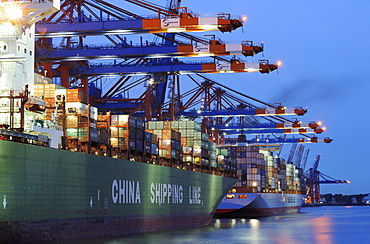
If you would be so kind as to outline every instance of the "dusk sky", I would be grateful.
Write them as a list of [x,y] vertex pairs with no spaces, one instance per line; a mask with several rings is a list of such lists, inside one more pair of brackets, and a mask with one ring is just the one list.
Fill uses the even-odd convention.
[[[320,153],[321,158],[318,170],[337,179],[349,179],[352,184],[321,184],[321,193],[361,194],[370,192],[369,174],[370,170],[369,144],[370,130],[368,126],[370,96],[369,68],[370,62],[370,0],[303,1],[283,0],[279,1],[273,0],[258,1],[254,0],[236,0],[232,1],[210,0],[192,1],[183,0],[181,6],[186,6],[196,13],[228,13],[239,16],[246,15],[248,19],[242,28],[230,33],[215,33],[221,40],[233,42],[249,40],[259,43],[263,41],[265,45],[264,57],[260,54],[251,59],[257,60],[265,58],[273,62],[281,60],[283,64],[278,71],[268,74],[251,73],[222,75],[218,74],[208,75],[214,80],[258,99],[273,103],[281,103],[288,107],[302,106],[308,108],[308,113],[299,119],[304,122],[315,121],[322,121],[327,130],[318,137],[333,137],[334,141],[330,143],[303,144],[310,150],[307,166],[312,166],[315,156]],[[286,144],[285,148],[288,152],[292,145]]]

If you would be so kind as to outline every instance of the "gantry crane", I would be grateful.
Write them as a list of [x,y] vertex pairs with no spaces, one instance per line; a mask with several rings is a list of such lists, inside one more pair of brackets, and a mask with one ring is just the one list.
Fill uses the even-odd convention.
[[76,61],[100,59],[110,59],[114,58],[118,59],[133,58],[143,58],[194,57],[198,57],[236,55],[253,56],[263,51],[263,44],[254,45],[252,41],[244,41],[239,44],[227,44],[219,40],[209,40],[207,44],[201,44],[179,43],[178,45],[162,44],[155,42],[143,41],[141,38],[139,43],[128,42],[126,37],[124,37],[124,41],[120,44],[86,44],[82,46],[76,43],[67,47],[59,46],[52,47],[52,49],[39,49],[37,54],[38,58],[38,61],[42,63],[52,61]]
[[[37,45],[41,54],[47,54],[50,49],[52,52],[52,38],[63,37],[62,48],[67,49],[77,46],[82,53],[88,42],[83,39],[97,35],[106,37],[109,41],[117,47],[121,45],[125,47],[130,46],[126,40],[121,34],[140,33],[172,33],[198,31],[206,31],[219,30],[222,32],[234,30],[243,25],[243,19],[232,19],[230,14],[221,14],[217,16],[204,18],[198,15],[194,16],[187,8],[181,8],[177,6],[176,1],[172,1],[169,9],[167,9],[138,1],[126,1],[155,12],[155,16],[145,18],[110,3],[98,0],[90,0],[76,2],[67,0],[61,2],[61,11],[57,12],[38,24],[36,29]],[[77,65],[74,60],[74,65],[70,63],[60,62],[58,71],[64,76],[70,74],[66,71]],[[52,77],[56,74],[52,70],[52,63],[48,61],[47,63],[41,63],[48,77]],[[62,79],[62,85],[68,87],[69,77]],[[72,56],[81,56],[77,51]],[[81,81],[86,89],[86,80]],[[78,37],[78,41],[73,41],[73,37]],[[90,54],[98,50],[89,50]],[[117,57],[117,51],[114,56],[109,58]],[[101,51],[94,56],[101,55]],[[45,62],[42,59],[38,62]],[[108,54],[110,50],[105,50]],[[40,51],[45,48],[44,52]]]
[[[143,61],[140,65],[123,63],[91,64],[88,66],[83,66],[81,65],[76,67],[70,66],[68,75],[73,78],[78,77],[88,77],[100,75],[118,75],[122,74],[129,75],[147,75],[155,73],[166,75],[207,73],[250,73],[252,72],[269,73],[278,68],[278,64],[272,64],[267,61],[263,61],[252,63],[223,63],[225,64],[204,61],[192,62],[186,61],[172,60],[168,63],[165,64],[161,63],[156,63],[153,59]],[[59,76],[57,73],[55,77]]]
[[[306,135],[312,133],[319,134],[325,131],[325,127],[320,127],[321,123],[312,122],[306,123],[287,119],[282,116],[291,115],[304,115],[308,110],[300,107],[292,109],[288,109],[283,106],[264,102],[246,95],[224,86],[220,87],[220,84],[202,75],[198,74],[190,77],[198,86],[184,93],[179,98],[173,99],[182,101],[174,116],[181,118],[197,119],[201,116],[203,124],[203,131],[209,133],[211,139],[218,144],[232,143],[247,144],[245,143],[255,144],[278,143],[304,143],[331,142],[331,139],[319,139],[315,136],[309,137]],[[273,137],[263,137],[257,136],[253,139],[245,140],[241,141],[239,136],[236,138],[226,138],[228,135],[256,135],[273,134]],[[170,101],[164,104],[165,108],[163,114],[164,119],[169,114],[170,108],[174,103]],[[294,134],[307,136],[302,138],[298,137],[287,138],[287,137],[275,136],[278,134]],[[202,78],[201,82],[196,81],[196,77]],[[252,104],[251,102],[258,103],[258,105]],[[266,106],[262,109],[260,106]]]
[[[191,119],[202,118],[203,131],[210,131],[210,138],[216,137],[216,143],[234,143],[235,138],[224,138],[229,134],[259,134],[254,138],[238,140],[238,143],[265,145],[270,144],[332,142],[329,138],[323,139],[306,135],[310,133],[320,134],[325,130],[314,123],[303,123],[282,118],[286,115],[304,115],[308,110],[300,107],[289,109],[281,105],[265,104],[265,108],[249,104],[222,89],[226,87],[212,81],[202,74],[215,73],[257,72],[268,73],[278,68],[279,64],[270,63],[267,59],[252,63],[226,56],[235,55],[253,56],[263,51],[263,44],[254,45],[250,40],[231,45],[217,39],[211,35],[211,39],[197,37],[184,32],[203,31],[215,31],[228,32],[243,26],[243,18],[233,18],[228,14],[220,14],[211,18],[195,14],[186,8],[180,6],[180,1],[171,1],[168,8],[136,0],[125,1],[156,13],[151,18],[144,17],[101,0],[85,0],[77,2],[66,0],[62,1],[61,10],[37,25],[37,59],[41,73],[59,80],[62,86],[68,87],[80,81],[80,88],[97,96],[91,101],[99,108],[142,117],[149,121],[154,117],[159,120],[167,119],[172,120],[186,117]],[[186,101],[180,91],[180,82],[178,77],[184,73],[192,80],[191,74],[195,74],[205,80],[201,88]],[[104,92],[92,84],[108,75],[119,77],[110,88],[106,88]],[[151,33],[158,41],[147,41],[140,37],[138,45],[127,38],[139,33]],[[124,97],[119,95],[139,86],[145,86],[145,91],[135,98]],[[89,37],[104,36],[110,43],[102,45],[88,42]],[[211,61],[190,62],[181,60],[182,57],[205,57],[211,56]],[[233,131],[221,126],[231,121],[240,128]],[[195,98],[200,95],[205,96],[200,104]],[[304,137],[286,137],[287,134],[296,134]],[[264,117],[266,123],[262,123],[255,117]],[[105,64],[100,62],[107,58],[112,62]],[[191,110],[189,109],[201,104],[201,109]],[[59,46],[55,46],[55,39],[61,39]],[[170,95],[167,102],[164,96],[168,91]],[[214,89],[214,84],[221,86]],[[236,106],[231,100],[240,104]],[[232,91],[241,96],[240,92]],[[279,137],[275,134],[285,134]],[[210,107],[214,103],[214,108]]]
[[86,1],[61,1],[61,11],[51,16],[36,26],[41,30],[35,36],[40,38],[59,37],[92,36],[130,34],[161,33],[194,32],[214,31],[229,32],[243,26],[243,21],[239,18],[237,19],[231,18],[230,14],[224,13],[212,17],[195,14],[190,11],[185,7],[166,10],[162,7],[155,7],[150,4],[141,4],[141,1],[126,1],[157,13],[156,15],[145,17],[132,13],[124,9],[105,1],[99,0],[94,0]]
[[339,180],[324,174],[317,170],[320,160],[321,156],[319,153],[314,160],[314,162],[313,167],[309,168],[305,173],[307,180],[308,193],[307,194],[306,201],[304,201],[308,204],[319,204],[320,202],[320,184],[337,183],[341,183],[346,184],[351,183],[347,180]]
[[[123,99],[117,96],[128,83],[133,75],[143,75],[149,84],[146,92],[138,98],[120,100],[123,109],[132,108],[136,110],[145,109],[147,119],[151,120],[152,114],[161,120],[161,108],[167,88],[167,81],[171,76],[171,82],[176,82],[178,74],[199,72],[210,73],[239,72],[256,72],[267,73],[277,69],[277,64],[271,64],[266,60],[253,63],[247,63],[234,59],[229,60],[218,58],[219,55],[236,55],[253,56],[263,50],[263,44],[255,45],[249,41],[238,44],[226,44],[214,38],[210,40],[192,36],[184,32],[198,31],[205,27],[204,31],[218,30],[222,32],[235,30],[244,24],[242,18],[233,18],[228,14],[220,14],[216,16],[206,18],[192,13],[188,9],[179,6],[180,1],[171,1],[167,9],[141,1],[126,1],[157,13],[154,17],[146,18],[104,1],[93,0],[77,2],[67,1],[62,2],[61,10],[37,25],[37,38],[39,72],[59,79],[62,86],[68,87],[80,80],[80,87],[88,92],[88,80],[96,80],[107,75],[116,75],[121,76],[108,92],[97,98],[96,106],[107,109],[106,102],[110,99]],[[161,38],[163,42],[152,42],[140,40],[139,45],[135,45],[123,35],[133,33],[152,33],[157,38]],[[213,62],[204,62],[191,63],[182,61],[172,56],[213,56]],[[103,45],[89,44],[85,39],[95,35],[105,36],[111,44]],[[108,64],[93,63],[92,59],[111,59],[115,61]],[[60,46],[56,48],[52,41],[58,37],[63,37]],[[77,35],[78,41],[73,40]]]

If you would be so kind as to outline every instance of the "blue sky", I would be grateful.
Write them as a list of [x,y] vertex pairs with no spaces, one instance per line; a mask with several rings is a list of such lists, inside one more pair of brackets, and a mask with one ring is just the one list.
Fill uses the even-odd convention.
[[[273,0],[258,1],[254,0],[236,0],[232,1],[210,0],[195,1],[183,0],[181,4],[196,13],[228,13],[241,16],[245,14],[248,18],[243,28],[230,33],[215,33],[221,40],[233,42],[251,40],[258,43],[264,40],[265,46],[264,57],[259,54],[254,59],[266,58],[274,62],[280,59],[283,63],[278,72],[268,74],[213,74],[208,76],[223,84],[264,101],[280,103],[288,107],[300,106],[308,108],[308,113],[299,119],[305,122],[312,121],[322,121],[328,130],[318,137],[333,137],[334,141],[330,143],[305,144],[306,148],[310,148],[310,154],[306,165],[311,166],[316,155],[322,154],[318,170],[337,179],[348,179],[352,184],[321,184],[321,193],[357,194],[370,192],[369,174],[370,170],[369,143],[370,136],[369,121],[370,61],[370,0],[353,0],[321,1],[317,0],[303,1],[283,0],[279,1]],[[284,148],[289,149],[290,144]]]

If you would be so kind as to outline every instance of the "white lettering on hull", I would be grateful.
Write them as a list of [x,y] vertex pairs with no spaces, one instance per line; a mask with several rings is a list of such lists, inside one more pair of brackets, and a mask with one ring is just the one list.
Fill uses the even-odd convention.
[[140,185],[139,181],[119,180],[113,180],[112,185],[112,199],[113,203],[128,204],[134,204],[141,203]]
[[189,204],[203,204],[202,200],[201,199],[201,187],[199,187],[189,186]]
[[[201,187],[195,186],[188,186],[188,202],[185,200],[184,202],[184,187],[181,185],[161,183],[151,183],[149,188],[150,194],[150,202],[159,206],[166,204],[192,204],[203,205],[203,201],[201,195]],[[111,191],[112,202],[115,204],[140,204],[141,202],[140,181],[120,180],[112,180]],[[98,198],[100,198],[100,191],[98,191]]]
[[156,204],[160,205],[165,204],[181,204],[183,201],[183,187],[180,185],[169,184],[157,183],[151,183],[150,187],[150,191],[151,195],[150,200],[152,204]]

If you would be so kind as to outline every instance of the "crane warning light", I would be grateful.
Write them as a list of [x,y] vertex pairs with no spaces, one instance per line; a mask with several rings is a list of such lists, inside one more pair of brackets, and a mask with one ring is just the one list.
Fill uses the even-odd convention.
[[317,124],[320,126],[322,123],[320,120]]
[[241,19],[244,23],[247,19],[247,16],[245,15],[244,16],[243,15]]
[[276,65],[279,66],[283,65],[282,64],[282,62],[281,61],[277,61]]
[[326,127],[323,127],[322,130],[325,131],[326,129]]

